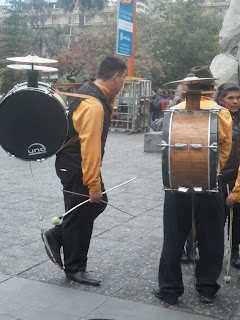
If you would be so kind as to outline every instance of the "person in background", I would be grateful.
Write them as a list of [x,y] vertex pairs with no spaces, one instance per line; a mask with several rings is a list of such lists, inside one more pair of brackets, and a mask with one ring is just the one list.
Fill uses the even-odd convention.
[[148,121],[149,127],[151,127],[153,120],[153,116],[155,109],[155,107],[157,99],[157,94],[154,93],[151,98],[149,106],[149,116]]
[[[215,97],[216,102],[220,105],[228,109],[232,117],[233,124],[232,131],[232,147],[230,155],[228,160],[225,164],[221,172],[220,176],[220,180],[222,184],[223,190],[225,214],[228,221],[228,227],[229,225],[230,215],[229,208],[232,207],[233,209],[232,236],[232,252],[231,263],[233,267],[240,269],[239,245],[240,243],[240,172],[239,168],[240,162],[240,87],[236,83],[232,82],[228,82],[220,85],[217,89]],[[227,184],[229,188],[230,195],[228,195]]]

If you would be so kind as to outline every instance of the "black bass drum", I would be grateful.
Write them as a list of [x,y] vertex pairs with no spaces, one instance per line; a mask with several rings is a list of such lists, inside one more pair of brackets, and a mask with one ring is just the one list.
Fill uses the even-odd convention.
[[40,161],[50,157],[55,154],[63,145],[68,132],[68,125],[66,105],[65,101],[56,91],[52,89],[50,85],[40,82],[38,88],[28,87],[26,83],[22,83],[15,86],[4,98],[0,104],[0,144],[5,151],[17,158],[28,161]]

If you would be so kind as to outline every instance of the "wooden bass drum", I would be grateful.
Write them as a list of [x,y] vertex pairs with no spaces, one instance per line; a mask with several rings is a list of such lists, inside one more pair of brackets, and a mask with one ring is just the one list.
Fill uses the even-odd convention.
[[164,189],[167,190],[189,192],[200,192],[204,191],[211,192],[218,192],[218,159],[219,155],[218,148],[218,109],[211,109],[194,111],[190,111],[174,108],[165,110],[163,125],[162,142],[162,173]]

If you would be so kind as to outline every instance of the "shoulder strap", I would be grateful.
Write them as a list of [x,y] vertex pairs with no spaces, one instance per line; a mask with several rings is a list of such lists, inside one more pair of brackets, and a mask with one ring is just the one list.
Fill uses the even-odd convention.
[[79,139],[78,133],[77,135],[76,135],[73,137],[59,149],[58,152],[62,151],[63,149],[73,143]]
[[[51,93],[55,93],[56,95],[56,93],[60,95],[64,95],[68,96],[75,97],[83,98],[93,100],[99,102],[101,101],[96,98],[88,95],[73,93],[69,93],[57,91],[53,91],[52,89]],[[58,151],[59,152],[65,148],[66,147],[73,143],[79,139],[79,137],[80,136],[76,135],[75,136],[71,138],[68,142],[61,147]]]
[[89,99],[99,102],[100,102],[100,100],[96,98],[89,95],[80,94],[74,93],[70,93],[58,91],[55,91],[51,90],[51,93],[56,94],[63,95],[67,96],[76,97],[82,98]]
[[219,111],[225,107],[219,106],[221,105],[215,104],[217,105],[213,105],[213,106],[206,109],[204,110],[211,110],[211,109],[215,111],[215,110],[218,111]]

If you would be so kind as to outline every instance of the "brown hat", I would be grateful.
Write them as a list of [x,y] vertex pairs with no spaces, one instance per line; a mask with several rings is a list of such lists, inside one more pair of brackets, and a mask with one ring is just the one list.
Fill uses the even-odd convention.
[[191,69],[191,72],[195,74],[196,77],[203,78],[213,78],[213,80],[213,81],[206,83],[206,84],[214,86],[218,86],[218,83],[214,81],[215,80],[213,75],[209,67],[210,66],[196,66]]

